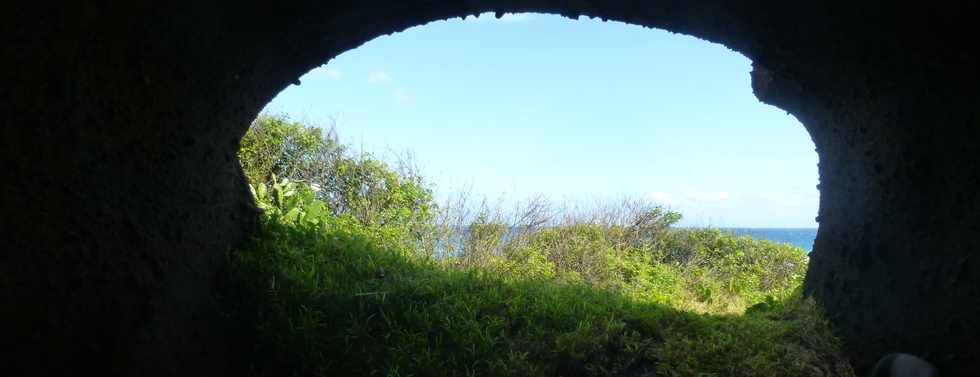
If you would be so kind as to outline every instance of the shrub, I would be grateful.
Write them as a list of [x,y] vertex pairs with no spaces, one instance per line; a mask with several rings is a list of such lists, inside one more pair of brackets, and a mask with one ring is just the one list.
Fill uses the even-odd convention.
[[678,266],[689,279],[689,283],[700,302],[719,308],[728,306],[741,311],[745,306],[764,301],[768,296],[784,298],[801,284],[806,272],[808,258],[805,251],[795,246],[756,239],[746,236],[738,236],[715,229],[673,229],[656,253],[657,262]]
[[246,176],[253,185],[270,181],[273,175],[283,178],[305,181],[314,184],[322,184],[331,180],[335,162],[342,155],[348,153],[347,148],[338,142],[336,135],[332,130],[324,136],[320,128],[307,126],[283,116],[262,114],[253,121],[248,131],[242,138],[239,153],[239,158]]
[[439,206],[416,168],[396,168],[367,154],[352,156],[331,131],[326,134],[281,117],[262,116],[247,136],[240,156],[252,182],[255,199],[264,212],[262,229],[247,247],[233,254],[233,282],[224,298],[229,317],[246,324],[243,336],[251,354],[246,369],[257,375],[521,376],[534,375],[592,376],[627,375],[716,376],[853,375],[826,320],[813,301],[802,297],[799,288],[807,266],[806,252],[798,248],[709,229],[672,228],[680,214],[640,199],[594,205],[584,211],[562,210],[538,197],[527,201],[510,215],[483,202],[474,210],[461,195]]
[[[535,272],[530,263],[506,264],[520,259],[496,257],[486,267],[452,267],[431,259],[418,258],[402,244],[379,237],[378,225],[364,225],[350,215],[336,216],[328,212],[300,217],[286,214],[309,213],[310,200],[287,200],[295,195],[258,197],[271,208],[265,215],[262,230],[248,247],[232,255],[237,292],[225,297],[229,316],[250,325],[249,352],[244,369],[257,376],[308,375],[526,376],[533,375],[593,376],[627,375],[716,376],[853,375],[819,309],[797,293],[783,300],[771,299],[742,315],[701,315],[667,306],[638,289],[629,291],[604,289],[582,280],[554,278]],[[632,253],[616,260],[623,273],[622,281],[638,287],[677,289],[676,280],[682,279],[670,265],[653,263],[650,253]],[[599,228],[580,227],[579,236],[590,242],[602,239]],[[544,261],[532,247],[524,260]],[[289,190],[291,185],[279,182],[280,190]]]
[[397,170],[368,154],[355,155],[340,142],[333,128],[325,134],[318,128],[293,121],[284,116],[259,115],[243,138],[239,156],[245,172],[255,191],[258,187],[276,185],[275,180],[305,183],[302,195],[315,197],[331,214],[350,216],[363,224],[380,225],[388,235],[409,243],[423,244],[431,241],[423,237],[432,235],[433,217],[437,209],[431,191],[416,170],[407,167]]

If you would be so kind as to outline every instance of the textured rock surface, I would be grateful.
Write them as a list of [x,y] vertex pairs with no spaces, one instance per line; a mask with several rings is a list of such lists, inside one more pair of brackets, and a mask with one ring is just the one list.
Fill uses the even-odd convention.
[[215,304],[224,252],[246,237],[256,217],[235,157],[238,140],[261,107],[304,72],[372,38],[430,21],[486,11],[538,11],[573,16],[584,14],[670,30],[725,44],[754,60],[753,86],[758,98],[797,115],[811,133],[820,155],[821,224],[805,288],[823,303],[842,332],[859,368],[869,367],[876,357],[893,350],[923,355],[949,374],[977,375],[980,263],[976,256],[980,231],[980,139],[978,135],[977,52],[975,44],[953,45],[951,39],[967,33],[977,13],[976,5],[906,8],[869,2],[840,6],[823,2],[801,5],[783,1],[474,0],[310,1],[282,2],[142,2],[23,5],[5,9],[0,38],[6,69],[1,70],[0,113],[4,115],[0,132],[2,253],[0,257],[0,330],[4,375],[71,375],[94,371],[111,375],[215,375],[235,372],[234,324],[224,323]]

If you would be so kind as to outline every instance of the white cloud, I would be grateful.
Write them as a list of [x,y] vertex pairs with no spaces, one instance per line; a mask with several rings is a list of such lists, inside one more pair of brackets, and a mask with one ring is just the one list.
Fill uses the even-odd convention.
[[725,200],[729,198],[729,193],[725,191],[710,192],[698,191],[689,191],[685,193],[689,197],[695,200],[705,202],[714,202],[721,201]]
[[368,82],[373,83],[379,83],[386,82],[391,80],[390,76],[386,72],[382,71],[377,71],[370,74],[368,78]]

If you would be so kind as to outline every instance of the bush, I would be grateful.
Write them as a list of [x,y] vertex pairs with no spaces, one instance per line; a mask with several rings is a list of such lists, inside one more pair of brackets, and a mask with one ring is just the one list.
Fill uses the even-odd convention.
[[[365,225],[352,217],[321,213],[317,217],[287,215],[293,213],[310,213],[307,200],[278,200],[276,195],[266,195],[263,204],[270,207],[261,231],[249,246],[233,255],[238,291],[227,304],[230,316],[251,325],[254,333],[246,337],[252,345],[245,369],[257,376],[308,375],[526,376],[531,375],[595,376],[625,375],[717,376],[854,375],[818,308],[797,293],[779,301],[772,299],[742,315],[701,315],[662,304],[658,298],[600,288],[584,279],[553,278],[532,271],[545,262],[532,246],[526,259],[537,262],[507,265],[520,259],[496,257],[484,267],[454,267],[429,258],[420,258],[403,244],[385,239],[375,225]],[[652,263],[652,254],[635,253],[614,263],[624,274],[619,279],[637,288],[628,292],[672,292],[682,278],[670,265]],[[590,243],[602,239],[599,228],[579,227],[575,234]]]
[[243,136],[239,153],[239,158],[246,176],[253,185],[270,181],[273,175],[283,178],[305,181],[312,184],[320,184],[330,181],[334,167],[334,162],[347,153],[347,148],[339,143],[333,130],[324,135],[320,128],[307,126],[299,122],[291,121],[288,117],[263,114],[253,121],[247,133]]
[[756,239],[746,236],[738,236],[715,229],[676,229],[671,231],[655,254],[658,263],[678,266],[689,279],[689,285],[699,302],[718,310],[728,307],[737,311],[756,303],[763,302],[767,297],[784,298],[801,284],[805,276],[808,260],[806,252],[795,246]]
[[595,205],[584,211],[552,211],[556,206],[537,197],[522,204],[512,215],[490,207],[485,200],[474,211],[463,195],[437,206],[417,169],[395,168],[368,155],[352,156],[331,131],[324,137],[319,131],[281,117],[262,116],[248,133],[240,156],[253,185],[255,199],[264,212],[262,230],[248,247],[232,255],[234,283],[225,298],[229,316],[249,325],[250,369],[255,375],[390,375],[445,376],[468,375],[515,376],[538,375],[591,376],[623,375],[718,376],[853,375],[818,307],[799,292],[807,264],[806,252],[798,248],[709,229],[672,228],[681,215],[641,199]]
[[340,143],[336,133],[332,129],[324,135],[319,128],[307,126],[283,116],[259,115],[243,138],[239,155],[243,168],[254,190],[259,187],[276,185],[275,180],[304,183],[304,194],[309,194],[323,204],[325,209],[335,216],[349,216],[364,224],[378,225],[386,230],[388,235],[410,243],[432,242],[424,237],[432,234],[432,223],[437,207],[432,197],[432,193],[416,170],[407,167],[397,170],[369,154],[353,155],[349,148]]

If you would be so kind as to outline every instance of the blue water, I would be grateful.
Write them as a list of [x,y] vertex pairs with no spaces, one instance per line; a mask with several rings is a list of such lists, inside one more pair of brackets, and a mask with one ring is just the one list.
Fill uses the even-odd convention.
[[[784,243],[788,243],[801,248],[808,252],[812,251],[813,244],[817,232],[817,228],[720,228],[720,230],[727,232],[731,232],[737,235],[747,235],[757,239],[764,239],[776,242]],[[436,247],[441,251],[445,251],[445,247],[441,246]],[[463,239],[468,231],[464,231]]]
[[766,239],[771,241],[791,244],[804,249],[808,252],[812,251],[813,244],[817,232],[817,228],[722,228],[722,230],[734,233],[738,235],[747,235],[759,239]]

